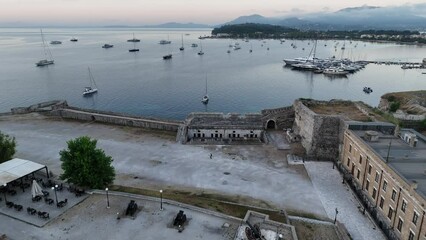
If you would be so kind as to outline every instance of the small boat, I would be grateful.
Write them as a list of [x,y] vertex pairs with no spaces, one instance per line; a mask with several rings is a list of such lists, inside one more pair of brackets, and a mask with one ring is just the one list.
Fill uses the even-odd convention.
[[199,44],[193,43],[192,42],[191,47],[195,47],[194,48],[199,46],[197,45]]
[[163,58],[165,60],[173,59],[172,58],[172,54],[166,54],[168,55],[164,55]]
[[130,52],[139,52],[139,50],[140,49],[136,48],[136,42],[140,42],[140,40],[135,38],[133,33],[133,39],[128,40],[128,42],[133,42],[133,48],[128,50]]
[[183,34],[181,37],[182,40],[181,41],[182,43],[180,48],[179,49],[180,51],[184,51],[183,37]]
[[46,59],[41,60],[36,63],[37,68],[38,67],[41,67],[54,64],[54,61],[48,45],[46,43],[44,39],[44,36],[42,31],[40,28],[40,30],[44,52]]
[[56,41],[51,41],[50,44],[55,45],[62,44],[62,42],[60,41],[58,41],[54,40]]
[[363,90],[366,94],[369,94],[373,92],[373,90],[369,87],[364,87]]
[[111,48],[115,45],[108,44],[105,44],[101,47],[107,49],[109,48]]
[[140,42],[140,40],[135,38],[134,32],[133,34],[133,38],[126,41],[129,42]]
[[205,94],[202,99],[201,102],[204,104],[208,104],[209,100],[208,94],[207,91],[207,75],[206,77]]
[[231,53],[231,51],[229,50],[227,50],[227,53]]
[[83,96],[89,96],[97,92],[98,90],[96,86],[96,84],[93,77],[91,72],[90,69],[91,68],[88,68],[89,76],[90,85],[89,87],[85,87],[85,90],[83,92]]
[[167,44],[171,44],[171,41],[167,40],[161,40],[160,39],[159,44],[163,45]]
[[323,73],[329,75],[336,75],[341,76],[345,76],[350,72],[343,70],[345,69],[333,67],[329,67],[331,68],[327,68],[323,70]]
[[73,37],[73,38],[70,39],[71,42],[77,42],[79,40],[77,39]]
[[235,45],[234,48],[234,50],[238,50],[242,48],[238,45]]
[[204,55],[204,53],[202,49],[202,45],[200,41],[200,52],[199,50],[198,55]]

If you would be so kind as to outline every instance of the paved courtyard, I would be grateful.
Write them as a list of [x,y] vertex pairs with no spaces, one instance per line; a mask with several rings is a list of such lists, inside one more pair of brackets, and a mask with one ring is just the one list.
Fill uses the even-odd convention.
[[[326,216],[324,209],[303,167],[297,166],[287,166],[285,151],[279,151],[272,145],[224,146],[205,146],[183,145],[176,143],[174,136],[165,136],[156,132],[151,133],[135,128],[127,128],[118,126],[56,120],[47,120],[36,114],[0,118],[0,131],[15,136],[18,143],[16,157],[30,160],[47,165],[56,175],[61,172],[59,157],[59,151],[66,147],[66,141],[80,136],[87,135],[98,139],[98,146],[104,149],[106,153],[114,158],[113,164],[116,170],[117,176],[115,184],[138,187],[163,188],[170,186],[174,188],[195,189],[207,192],[218,192],[238,196],[244,196],[256,199],[260,199],[279,208],[291,209],[295,211],[308,212],[321,216]],[[214,158],[209,158],[211,152]]]
[[[163,203],[163,211],[160,211],[160,204],[157,200],[153,201],[134,198],[110,195],[110,208],[107,210],[106,195],[93,194],[83,202],[69,210],[65,213],[42,228],[35,227],[0,214],[0,231],[12,239],[32,240],[85,239],[133,239],[156,240],[163,239],[186,240],[190,239],[217,240],[230,240],[235,236],[236,230],[240,224],[240,221],[213,215],[168,204]],[[177,229],[173,227],[173,221],[180,209],[184,211],[188,219],[183,231],[180,234]],[[130,200],[135,200],[140,210],[136,215],[135,220],[128,216],[126,217],[124,213]],[[117,221],[117,212],[120,212],[122,217]]]

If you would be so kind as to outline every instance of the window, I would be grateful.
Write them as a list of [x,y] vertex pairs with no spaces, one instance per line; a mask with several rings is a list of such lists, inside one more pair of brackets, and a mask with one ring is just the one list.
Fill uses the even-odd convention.
[[357,172],[357,179],[360,179],[360,169],[358,169]]
[[373,188],[372,198],[375,199],[376,198],[376,194],[377,192],[376,188]]
[[369,164],[368,170],[368,174],[371,174],[372,168],[371,164],[370,166]]
[[347,165],[349,168],[350,164],[350,158],[348,158]]
[[391,221],[393,214],[393,210],[389,205],[388,217]]
[[368,193],[369,189],[370,182],[368,179],[366,182],[366,187],[365,188],[367,191]]
[[375,182],[379,182],[379,172],[376,172],[375,178]]
[[402,231],[403,221],[400,217],[398,223],[397,228],[400,233]]
[[384,198],[382,197],[381,197],[379,205],[380,208],[383,209],[384,202]]
[[416,226],[418,219],[419,216],[418,213],[414,211],[413,218],[412,217],[412,221]]
[[401,210],[405,213],[407,206],[407,202],[404,200],[402,201]]
[[352,149],[352,145],[349,145],[349,153],[351,153]]
[[360,155],[359,159],[359,163],[362,164],[362,156]]
[[395,201],[396,197],[396,192],[393,188],[391,197],[392,201]]
[[415,236],[413,232],[412,233],[411,229],[409,235],[408,240],[414,240],[414,236]]
[[383,191],[386,192],[387,185],[387,181],[385,180],[384,180],[382,188]]

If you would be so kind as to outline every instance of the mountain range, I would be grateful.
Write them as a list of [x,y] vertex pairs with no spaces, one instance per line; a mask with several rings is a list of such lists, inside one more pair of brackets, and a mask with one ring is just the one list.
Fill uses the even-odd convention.
[[404,5],[396,7],[384,7],[366,6],[347,8],[334,12],[323,12],[305,15],[305,16],[285,18],[286,17],[276,17],[272,18],[262,16],[257,14],[239,17],[229,22],[225,23],[225,25],[248,23],[256,23],[277,25],[307,30],[363,30],[370,29],[393,30],[426,30],[426,3],[424,4]]

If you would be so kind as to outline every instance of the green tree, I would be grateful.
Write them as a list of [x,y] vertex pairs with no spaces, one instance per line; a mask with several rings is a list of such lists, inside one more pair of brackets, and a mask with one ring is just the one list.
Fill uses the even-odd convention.
[[400,107],[400,102],[396,101],[397,102],[391,102],[389,110],[391,112],[396,112]]
[[87,136],[83,136],[67,142],[68,148],[60,151],[60,159],[62,163],[61,165],[64,172],[60,177],[61,179],[79,186],[91,188],[103,188],[112,183],[115,177],[115,171],[112,165],[113,160],[111,156],[107,156],[102,149],[96,148],[97,140]]
[[12,158],[16,151],[16,142],[14,137],[10,137],[9,135],[3,134],[0,130],[0,163],[2,163],[11,159],[13,159]]

